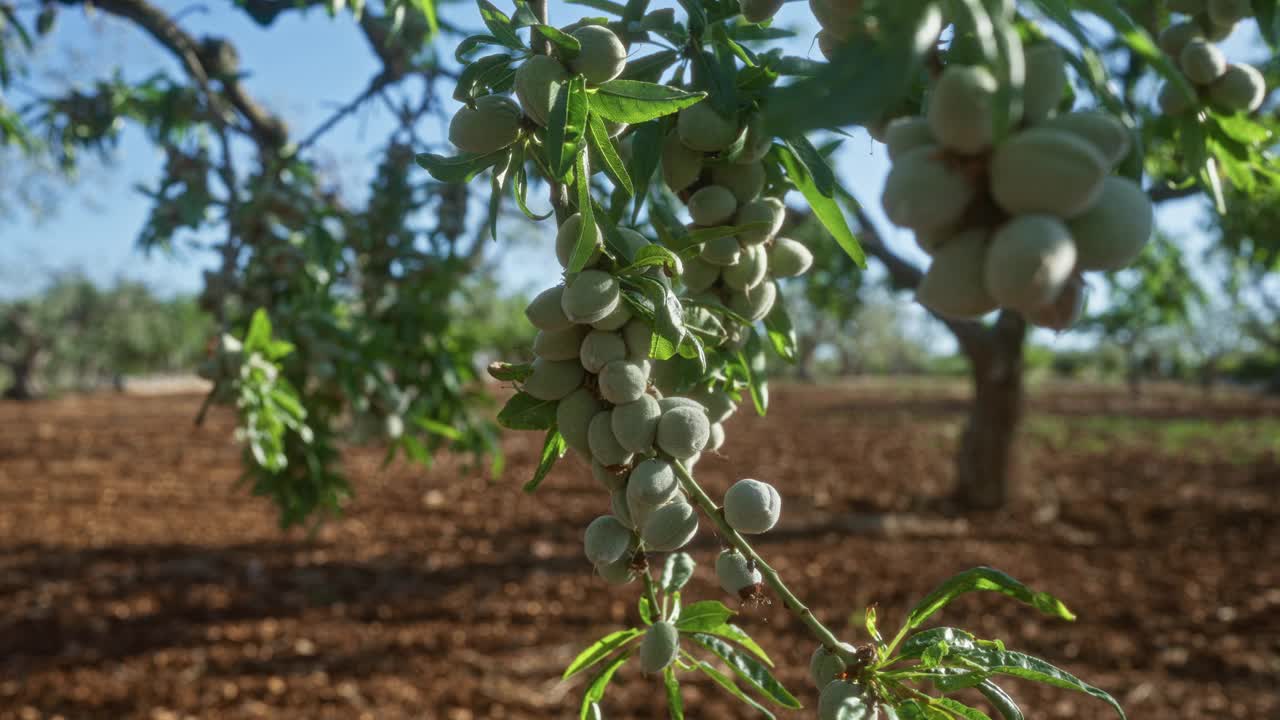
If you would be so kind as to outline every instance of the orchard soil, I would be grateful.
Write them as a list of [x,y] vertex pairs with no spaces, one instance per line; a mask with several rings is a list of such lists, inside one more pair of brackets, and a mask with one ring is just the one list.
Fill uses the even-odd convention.
[[[214,413],[201,429],[191,425],[201,398],[98,395],[0,407],[0,718],[575,718],[583,681],[559,682],[561,668],[590,640],[636,619],[637,586],[616,589],[592,578],[580,545],[583,528],[609,505],[583,466],[565,461],[533,497],[519,492],[536,462],[542,435],[516,432],[506,437],[507,465],[495,482],[467,467],[464,458],[443,457],[428,471],[396,461],[384,469],[380,448],[354,449],[347,464],[359,494],[344,515],[313,532],[280,532],[272,508],[237,485],[239,452],[228,413]],[[953,572],[988,563],[1062,597],[1081,617],[1075,624],[1045,618],[1000,596],[971,597],[938,618],[1047,658],[1114,693],[1135,719],[1280,718],[1280,402],[1241,395],[1203,397],[1195,390],[1155,389],[1138,401],[1121,391],[1079,386],[1040,388],[1033,398],[1018,460],[1024,491],[1008,510],[980,515],[952,514],[944,501],[964,411],[964,387],[886,383],[776,388],[768,422],[741,411],[731,422],[723,456],[703,459],[697,474],[716,498],[735,478],[754,477],[774,482],[784,495],[783,521],[757,545],[823,620],[861,641],[861,608],[875,602],[883,625],[895,627],[910,603]],[[777,603],[744,610],[739,620],[775,658],[780,679],[810,706],[817,700],[804,671],[814,643]],[[1085,697],[1014,682],[1008,686],[1032,718],[1106,718],[1106,706]],[[660,685],[628,667],[611,688],[605,707],[610,718],[662,718]],[[751,717],[707,683],[691,677],[684,686],[691,719]],[[693,551],[702,564],[685,597],[725,599],[709,572],[716,542],[706,522]]]

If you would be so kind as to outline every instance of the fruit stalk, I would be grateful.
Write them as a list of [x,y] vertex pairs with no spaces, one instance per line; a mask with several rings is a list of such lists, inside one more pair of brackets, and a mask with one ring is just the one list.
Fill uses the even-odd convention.
[[764,561],[745,538],[728,524],[721,510],[700,486],[680,460],[672,463],[682,488],[714,523],[723,538],[752,562],[761,573],[764,580],[782,600],[785,607],[804,624],[823,645],[832,650],[851,667],[863,662],[857,655],[846,650],[841,642],[788,587],[776,571]]

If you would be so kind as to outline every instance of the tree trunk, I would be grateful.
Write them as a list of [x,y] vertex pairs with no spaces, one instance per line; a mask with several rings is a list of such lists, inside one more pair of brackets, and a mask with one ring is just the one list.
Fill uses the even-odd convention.
[[39,385],[39,381],[37,377],[42,353],[37,351],[33,353],[28,353],[8,365],[11,378],[11,385],[4,390],[3,399],[25,401],[35,399],[42,394]]
[[969,416],[957,458],[955,498],[966,509],[993,509],[1001,507],[1011,495],[1013,474],[1012,449],[1023,407],[1023,346],[1027,330],[1025,320],[1015,312],[1003,311],[995,325],[977,341],[961,343],[971,365],[974,390]]

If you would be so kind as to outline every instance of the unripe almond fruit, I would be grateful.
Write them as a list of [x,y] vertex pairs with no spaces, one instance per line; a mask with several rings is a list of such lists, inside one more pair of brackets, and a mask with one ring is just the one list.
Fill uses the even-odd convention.
[[987,251],[985,277],[987,289],[1000,305],[1027,313],[1037,310],[1056,298],[1071,276],[1076,264],[1077,251],[1067,226],[1057,218],[1045,215],[1023,215],[1010,220],[996,232]]
[[924,117],[914,116],[904,116],[891,120],[886,127],[885,133],[885,142],[890,159],[895,160],[909,151],[919,147],[937,144],[938,140],[934,137],[928,121]]
[[1247,64],[1231,64],[1224,74],[1210,85],[1210,97],[1216,103],[1233,112],[1255,112],[1265,100],[1267,89],[1264,77],[1257,69]]
[[[847,665],[839,654],[823,645],[819,645],[811,656],[809,667],[810,676],[816,687],[822,689],[845,673]],[[839,643],[846,652],[856,652],[856,648],[848,643]]]
[[1049,214],[1064,218],[1074,217],[1088,209],[1097,199],[1110,166],[1106,159],[1092,144],[1069,132],[1045,128],[1033,128],[1006,140],[993,154],[990,169],[990,182],[992,194],[999,205],[1012,215]]
[[647,361],[633,361],[619,360],[607,364],[598,375],[598,384],[601,395],[607,401],[616,405],[623,405],[637,401],[643,396],[648,385],[649,366]]
[[809,270],[813,262],[813,254],[806,246],[799,242],[786,237],[777,237],[768,251],[768,268],[773,277],[795,277],[803,274]]
[[682,143],[677,132],[673,131],[667,135],[663,145],[662,159],[663,178],[668,187],[675,193],[685,189],[697,181],[703,171],[703,155],[700,151],[691,150]]
[[1171,24],[1158,34],[1157,43],[1162,50],[1176,61],[1187,44],[1193,40],[1205,38],[1203,30],[1195,22],[1179,22]]
[[780,516],[782,497],[772,485],[753,479],[745,479],[737,482],[726,492],[724,500],[724,516],[729,525],[739,532],[745,534],[757,534],[766,532],[775,526]]
[[539,331],[535,337],[533,345],[533,354],[548,360],[571,360],[578,357],[582,341],[586,334],[587,327],[574,325],[561,330],[549,331]]
[[737,201],[730,189],[717,185],[710,185],[700,189],[689,198],[688,205],[689,213],[696,225],[708,227],[724,224],[732,218],[737,209]]
[[1253,14],[1250,0],[1208,0],[1206,8],[1209,19],[1215,26],[1231,26]]
[[677,129],[681,142],[690,149],[702,152],[720,152],[732,146],[739,134],[739,127],[735,119],[722,116],[709,102],[703,101],[683,109],[679,113],[677,120]]
[[717,558],[715,565],[716,575],[721,587],[729,594],[738,597],[744,597],[744,592],[749,595],[763,582],[763,577],[760,571],[752,566],[749,560],[739,552],[731,549],[723,551]]
[[568,81],[569,76],[563,65],[555,59],[546,55],[533,55],[520,66],[514,77],[514,84],[517,96],[525,113],[538,124],[545,126],[559,88]]
[[942,146],[963,154],[977,154],[991,145],[994,133],[994,99],[998,84],[992,74],[984,68],[974,66],[950,65],[941,74],[929,98],[927,117],[933,135]]
[[1091,271],[1105,271],[1118,270],[1132,263],[1142,251],[1151,235],[1154,221],[1153,207],[1147,194],[1132,179],[1116,176],[1106,178],[1100,199],[1090,209],[1067,224],[1077,250],[1076,270]]
[[703,245],[698,258],[709,264],[724,267],[730,266],[740,261],[741,255],[741,247],[737,238],[733,236],[722,236],[706,241]]
[[777,285],[772,282],[763,282],[746,291],[736,291],[729,299],[729,309],[753,323],[764,319],[772,309],[777,299]]
[[591,455],[588,437],[588,428],[595,415],[606,409],[603,403],[585,388],[579,388],[561,400],[556,407],[557,428],[569,447],[587,456]]
[[614,434],[620,444],[629,451],[638,454],[651,452],[656,435],[658,422],[661,416],[661,410],[657,400],[649,395],[642,395],[637,401],[616,406],[612,412],[611,423]]
[[1076,324],[1083,314],[1086,298],[1084,281],[1080,274],[1076,272],[1067,283],[1058,297],[1043,307],[1027,315],[1027,320],[1040,327],[1057,331],[1065,330]]
[[739,0],[741,12],[746,20],[751,23],[762,23],[772,18],[782,6],[784,0]]
[[1023,115],[1027,122],[1033,124],[1041,122],[1050,116],[1062,101],[1068,81],[1065,58],[1060,48],[1051,42],[1045,42],[1028,47],[1024,52],[1025,68],[1025,79],[1023,93]]
[[809,0],[810,8],[818,22],[825,29],[842,38],[846,38],[851,34],[853,21],[861,11],[862,4],[861,0]]
[[509,146],[518,138],[523,113],[518,105],[509,98],[499,95],[488,95],[475,99],[475,109],[464,106],[452,118],[449,129],[450,141],[462,151],[479,154],[488,154]]
[[608,364],[615,361],[627,359],[627,351],[624,339],[619,333],[607,331],[591,331],[584,339],[580,348],[579,360],[584,368],[589,372],[597,374]]
[[837,34],[827,29],[823,29],[817,33],[816,39],[818,44],[819,49],[824,58],[831,61],[845,41]]
[[[679,277],[687,289],[692,293],[701,293],[712,287],[719,278],[722,270],[722,266],[706,261],[699,256],[695,256],[684,262],[683,267],[684,273]],[[726,246],[724,250],[731,254],[734,248],[730,248]],[[735,239],[734,246],[738,245]]]
[[1169,116],[1177,116],[1186,112],[1192,107],[1194,100],[1188,97],[1177,84],[1170,82],[1164,82],[1159,89],[1157,101],[1162,112]]
[[621,329],[632,319],[633,315],[626,302],[620,302],[615,309],[603,318],[590,324],[591,328],[596,330],[611,331],[615,331]]
[[659,673],[674,662],[679,652],[679,634],[677,628],[672,623],[665,621],[658,621],[649,627],[641,643],[639,654],[641,668],[643,672],[651,674]]
[[977,318],[996,309],[999,305],[986,289],[985,278],[987,234],[982,230],[969,230],[958,235],[936,250],[932,263],[922,279],[916,291],[917,300],[925,307],[943,317],[961,319]]
[[1060,115],[1044,122],[1040,127],[1069,132],[1089,142],[1103,156],[1110,167],[1115,167],[1127,156],[1132,146],[1132,139],[1129,131],[1120,120],[1109,114],[1099,111],[1078,111]]
[[769,260],[763,245],[751,245],[741,251],[738,262],[724,268],[721,273],[725,286],[732,289],[745,291],[751,289],[763,281],[769,269]]
[[625,555],[614,563],[600,564],[595,566],[596,573],[611,585],[621,585],[626,584],[636,579],[637,575],[635,571],[631,566],[631,559],[630,555]]
[[613,312],[620,300],[620,287],[617,279],[608,273],[596,270],[585,270],[572,279],[568,284],[562,296],[562,307],[566,316],[571,320],[578,323],[591,323],[602,319]]
[[975,190],[969,180],[942,162],[940,147],[929,145],[911,150],[897,159],[887,177],[882,197],[882,204],[890,220],[900,226],[927,231],[951,226],[961,217],[975,196]]
[[625,67],[627,59],[627,51],[622,42],[610,29],[597,25],[587,25],[570,33],[580,44],[580,53],[569,62],[570,70],[584,76],[588,84],[597,85],[613,80],[621,74]]
[[612,432],[611,411],[606,410],[598,413],[592,418],[588,427],[588,443],[594,460],[606,466],[626,465],[632,461],[632,454],[620,445]]
[[632,263],[640,251],[651,244],[648,238],[633,229],[622,227],[617,227],[609,248],[616,254],[621,255],[620,260],[624,263]]
[[718,452],[723,446],[726,439],[726,434],[723,425],[719,423],[714,423],[710,426],[709,439],[705,451],[712,452]]
[[649,325],[643,319],[635,318],[623,327],[622,334],[626,350],[626,359],[636,361],[649,359],[651,351],[652,331]]
[[1198,85],[1208,85],[1226,73],[1227,63],[1225,56],[1217,46],[1205,40],[1196,39],[1188,42],[1179,55],[1179,65],[1189,80]]
[[525,310],[525,315],[532,325],[540,330],[551,331],[562,330],[572,326],[573,322],[564,313],[562,306],[562,297],[565,287],[561,284],[542,292],[532,300]]
[[626,526],[637,530],[641,527],[632,516],[629,508],[625,491],[621,489],[612,492],[610,498],[611,512],[616,517]]
[[551,361],[536,357],[532,364],[532,372],[521,387],[524,392],[540,400],[553,401],[562,399],[580,387],[585,377],[585,371],[577,361]]
[[785,221],[785,206],[779,198],[767,197],[747,203],[740,208],[735,219],[735,225],[742,226],[768,223],[758,229],[741,231],[738,236],[739,242],[744,246],[764,243],[771,239],[779,232]]
[[[591,464],[592,477],[609,492],[621,491],[625,488],[629,472],[625,467],[613,466],[606,466],[592,459]],[[629,514],[624,518],[619,518],[628,527],[633,527]]]
[[737,409],[736,403],[731,395],[725,390],[702,387],[689,394],[689,399],[696,401],[705,411],[711,423],[720,423],[726,421]]
[[705,413],[701,408],[675,407],[664,412],[660,420],[656,437],[656,443],[659,449],[677,459],[687,459],[701,452],[709,440],[710,423]]
[[842,720],[846,718],[862,718],[866,720],[874,720],[878,714],[873,701],[867,699],[865,689],[856,683],[844,680],[834,680],[821,690],[819,701],[818,720]]
[[766,177],[763,165],[760,161],[743,162],[739,162],[719,166],[712,168],[712,182],[729,190],[733,195],[739,205],[750,202],[759,197],[765,186]]
[[633,531],[611,515],[597,517],[587,528],[584,537],[584,550],[587,557],[593,564],[606,564],[614,562],[626,555],[633,537]]
[[696,534],[699,524],[697,512],[693,506],[681,498],[660,507],[650,513],[644,522],[642,537],[646,546],[652,550],[668,552],[677,550],[689,543]]
[[674,500],[679,493],[679,485],[673,469],[669,462],[655,457],[638,463],[633,469],[626,483],[626,502],[630,517],[642,524],[650,512]]
[[[556,243],[556,255],[562,267],[568,268],[570,261],[581,231],[583,219],[580,213],[575,213],[566,219],[557,230]],[[594,249],[585,267],[593,267],[602,257],[602,251],[603,237],[598,224],[592,223],[592,236],[594,240]]]

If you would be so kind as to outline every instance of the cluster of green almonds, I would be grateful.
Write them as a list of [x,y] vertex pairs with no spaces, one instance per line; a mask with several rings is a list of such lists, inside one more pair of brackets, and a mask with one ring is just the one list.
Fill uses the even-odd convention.
[[1015,309],[1039,326],[1062,330],[1077,321],[1084,299],[1082,272],[1120,269],[1134,260],[1151,236],[1153,207],[1138,183],[1111,173],[1131,149],[1131,133],[1115,117],[1096,111],[1057,112],[1068,82],[1062,53],[1054,44],[1042,44],[1027,48],[1022,124],[996,144],[993,115],[998,81],[982,67],[951,65],[941,73],[928,96],[926,116],[900,118],[889,124],[885,135],[892,164],[881,201],[892,222],[914,230],[917,243],[934,258],[917,291],[919,302],[944,317],[974,318],[1000,308]]
[[[482,96],[460,109],[451,120],[449,131],[450,141],[463,151],[480,154],[495,152],[514,143],[518,137],[525,117],[540,126],[545,126],[560,87],[574,75],[582,75],[591,87],[617,78],[626,67],[627,50],[623,41],[610,28],[597,24],[578,23],[563,29],[580,43],[580,51],[573,59],[563,60],[554,56],[537,54],[531,56],[518,68],[513,82],[519,104],[507,97],[499,95]],[[611,136],[619,135],[627,126],[619,123],[608,123]]]
[[778,236],[785,220],[785,206],[779,198],[762,196],[767,181],[762,159],[772,145],[769,137],[764,134],[757,115],[743,125],[720,114],[709,102],[703,102],[680,111],[675,129],[665,139],[662,162],[664,180],[670,189],[685,199],[694,230],[732,226],[754,226],[747,231],[715,237],[701,244],[697,255],[686,261],[682,280],[694,302],[722,304],[752,323],[763,319],[771,310],[779,294],[774,279],[800,276],[812,266],[813,255],[801,242]]
[[[1184,76],[1197,89],[1201,101],[1225,112],[1253,112],[1261,106],[1266,96],[1266,81],[1257,69],[1245,63],[1229,63],[1221,50],[1214,43],[1226,38],[1238,22],[1252,16],[1250,0],[1168,0],[1169,10],[1189,16],[1166,27],[1158,37],[1158,45],[1181,69]],[[1192,108],[1192,101],[1175,84],[1167,83],[1160,89],[1157,101],[1163,113],[1173,116],[1180,115]]]

